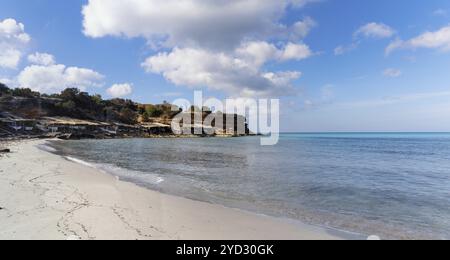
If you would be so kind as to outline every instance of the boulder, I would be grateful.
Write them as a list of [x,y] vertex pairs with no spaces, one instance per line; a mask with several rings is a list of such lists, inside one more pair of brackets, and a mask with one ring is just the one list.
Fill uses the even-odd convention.
[[2,149],[1,148],[0,153],[10,153],[11,152],[10,149]]

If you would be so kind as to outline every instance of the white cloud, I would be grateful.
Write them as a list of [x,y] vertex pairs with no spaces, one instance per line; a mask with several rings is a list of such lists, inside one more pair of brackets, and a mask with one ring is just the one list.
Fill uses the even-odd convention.
[[26,67],[15,77],[8,80],[8,84],[12,87],[27,88],[43,93],[50,94],[57,93],[67,88],[77,88],[83,91],[91,87],[102,87],[104,76],[96,71],[87,68],[71,67],[61,64],[56,64],[54,56],[50,54],[37,52],[28,56],[28,61],[32,64]]
[[313,55],[312,51],[310,50],[309,46],[308,46],[304,44],[298,44],[288,43],[284,50],[282,55],[281,56],[281,60],[285,61],[288,60],[302,60],[307,58]]
[[307,59],[313,55],[313,53],[309,47],[305,44],[301,43],[295,44],[291,42],[287,43],[283,48],[279,48],[274,45],[267,42],[261,41],[256,42],[247,42],[235,50],[235,51],[232,55],[236,56],[237,58],[242,59],[251,64],[257,69],[262,66],[269,61],[274,60],[278,61],[299,60]]
[[115,98],[117,98],[127,96],[131,94],[133,90],[132,88],[132,84],[126,83],[122,84],[115,84],[109,88],[107,89],[107,93],[111,96]]
[[304,21],[299,21],[292,25],[290,32],[291,34],[291,38],[294,40],[302,39],[306,37],[310,32],[317,24],[312,18],[308,17],[303,20]]
[[[10,48],[6,47],[6,49],[3,49],[0,53],[0,67],[12,69],[15,69],[20,61],[22,55],[21,51],[17,50],[18,49]],[[0,48],[2,48],[1,46],[0,44]]]
[[397,78],[395,77],[399,77],[403,74],[402,73],[399,69],[392,68],[388,68],[383,71],[383,75],[386,77]]
[[[189,0],[180,1],[176,0],[89,0],[82,10],[84,18],[83,23],[85,35],[96,38],[105,36],[138,37],[144,37],[154,46],[203,48],[214,49],[233,49],[240,45],[243,39],[262,39],[283,28],[289,28],[279,23],[289,5],[299,8],[312,1],[308,0],[239,0],[229,1],[221,0],[217,1]],[[304,25],[296,25],[296,33],[305,34],[311,25],[311,21],[307,20]]]
[[35,91],[48,94],[60,92],[66,88],[77,88],[84,90],[89,87],[101,87],[104,76],[99,73],[89,69],[74,67],[67,67],[64,65],[59,64],[57,65],[51,65],[47,66],[37,65],[32,65],[25,68],[17,77],[17,86],[23,88],[29,88]]
[[374,23],[369,23],[359,28],[354,34],[355,37],[358,37],[363,36],[367,38],[379,38],[377,39],[384,38],[389,38],[395,35],[395,30],[388,26],[384,24],[380,23],[376,23],[372,22]]
[[450,25],[433,32],[426,32],[416,37],[409,40],[405,41],[398,39],[391,43],[386,49],[386,54],[388,55],[394,51],[401,49],[415,49],[422,48],[433,49],[437,49],[445,52],[450,51]]
[[385,50],[385,54],[388,56],[389,55],[396,50],[404,47],[404,40],[403,42],[400,38],[396,39],[387,46]]
[[[69,87],[75,87],[83,90],[89,87],[101,86],[101,82],[104,76],[99,73],[89,69],[74,67],[67,67],[64,65],[56,64],[53,56],[49,54],[37,52],[28,56],[28,60],[32,65],[25,68],[15,77],[11,79],[1,79],[13,87],[27,88],[44,93],[55,93]],[[0,68],[16,69],[25,51],[27,44],[31,41],[31,37],[25,32],[25,26],[13,19],[9,18],[0,22]]]
[[0,22],[0,50],[2,50],[0,54],[0,68],[4,68],[13,69],[17,68],[23,54],[23,48],[29,43],[31,39],[29,35],[25,33],[25,27],[22,23],[18,23],[15,19],[8,18]]
[[338,56],[343,55],[351,51],[355,50],[358,46],[358,44],[357,43],[353,43],[353,44],[346,46],[341,45],[335,48],[334,51],[335,56]]
[[16,20],[9,18],[0,22],[0,39],[3,41],[15,43],[19,42],[22,43],[28,43],[31,39],[29,35],[25,33],[25,28],[23,24],[16,21]]
[[247,62],[253,64],[256,68],[260,67],[270,60],[277,59],[280,55],[280,50],[274,45],[264,41],[256,41],[252,42],[248,42],[243,44],[243,45],[236,49],[236,55]]
[[377,23],[373,22],[362,26],[356,31],[354,32],[353,37],[354,39],[352,44],[346,45],[342,45],[335,47],[334,52],[335,56],[339,56],[352,51],[358,48],[361,43],[362,38],[380,39],[393,37],[396,33],[396,31],[390,27],[382,23]]
[[14,83],[15,82],[11,79],[6,77],[2,77],[4,78],[0,78],[0,83],[2,83],[10,87],[10,88],[13,87]]
[[252,96],[257,95],[263,96],[272,95],[288,95],[293,93],[292,81],[297,79],[301,76],[301,72],[262,72],[259,66],[266,60],[275,57],[279,50],[269,45],[260,43],[248,48],[250,50],[257,48],[262,48],[266,50],[265,55],[259,56],[260,55],[251,56],[252,51],[249,51],[249,56],[243,55],[243,50],[239,51],[234,55],[227,54],[223,52],[219,53],[202,49],[184,48],[176,48],[170,53],[165,52],[148,58],[142,65],[148,72],[161,74],[169,81],[177,85],[186,86],[193,88],[198,88],[207,87],[210,89],[223,91],[229,94],[234,95]]
[[233,52],[216,52],[198,48],[176,48],[170,53],[160,53],[147,59],[142,65],[148,72],[161,74],[168,80],[176,85],[187,86],[193,88],[200,88],[205,87],[226,92],[230,94],[250,96],[255,95],[259,96],[270,95],[289,95],[293,93],[292,81],[299,79],[302,73],[289,71],[281,72],[266,72],[262,70],[262,66],[270,61],[302,60],[314,55],[307,45],[290,43],[283,47],[279,48],[272,44],[261,41],[259,42],[248,42],[239,47]]
[[33,54],[30,54],[28,57],[28,61],[33,64],[38,65],[42,65],[47,66],[56,64],[55,63],[55,59],[53,55],[46,53],[41,53],[37,52]]

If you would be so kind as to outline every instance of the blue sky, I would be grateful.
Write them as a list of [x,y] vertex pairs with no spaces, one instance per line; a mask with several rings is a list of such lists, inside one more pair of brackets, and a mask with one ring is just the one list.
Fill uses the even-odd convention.
[[[303,0],[261,1],[257,5],[255,0],[211,1],[205,6],[204,1],[190,0],[182,6],[174,0],[87,1],[29,0],[2,0],[0,4],[0,23],[9,19],[0,30],[0,46],[6,51],[4,57],[0,56],[0,79],[12,86],[28,86],[47,92],[58,92],[58,86],[79,86],[92,93],[98,93],[106,97],[121,96],[145,103],[154,103],[183,97],[192,99],[194,89],[203,89],[207,96],[222,98],[233,96],[277,97],[281,99],[281,131],[450,131],[450,2],[445,0],[413,1],[402,0],[390,1],[331,0],[313,1]],[[51,55],[54,61],[43,63],[41,55],[29,56],[37,53]],[[387,47],[394,46],[387,54]]]

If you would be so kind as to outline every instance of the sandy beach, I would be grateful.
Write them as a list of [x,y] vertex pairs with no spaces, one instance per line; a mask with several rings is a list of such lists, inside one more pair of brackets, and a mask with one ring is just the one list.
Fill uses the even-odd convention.
[[206,203],[194,201],[149,190],[130,183],[124,182],[115,177],[92,168],[69,161],[60,156],[43,151],[36,146],[46,141],[23,141],[9,146],[12,153],[3,155],[0,160],[0,239],[26,239],[87,240],[101,239],[148,240],[171,239],[180,240],[205,239],[209,240],[236,239],[255,240],[320,239],[344,239],[340,234],[324,229],[295,222],[255,214]]

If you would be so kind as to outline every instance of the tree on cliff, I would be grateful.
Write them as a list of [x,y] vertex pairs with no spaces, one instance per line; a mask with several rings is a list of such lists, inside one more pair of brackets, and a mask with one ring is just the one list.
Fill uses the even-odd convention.
[[11,91],[5,84],[1,83],[0,84],[0,96],[9,95],[11,95],[12,92]]

